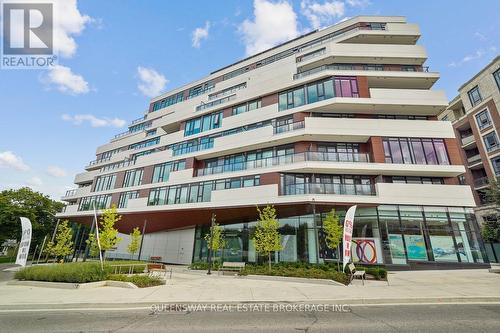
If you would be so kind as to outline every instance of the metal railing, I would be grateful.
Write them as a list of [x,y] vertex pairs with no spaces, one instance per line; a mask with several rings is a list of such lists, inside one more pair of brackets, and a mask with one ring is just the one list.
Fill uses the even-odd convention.
[[196,170],[196,177],[201,176],[224,173],[241,171],[253,169],[263,168],[289,164],[310,161],[339,162],[354,162],[369,163],[370,161],[369,154],[363,153],[334,153],[311,151],[303,152],[272,157],[237,163],[233,163],[229,164],[211,167],[203,168]]
[[[323,71],[330,70],[349,70],[370,71],[384,71],[397,72],[393,69],[386,69],[383,67],[368,66],[349,64],[332,64],[330,65],[324,65],[307,70],[293,75],[294,80],[300,79]],[[407,69],[401,69],[400,72],[429,72],[429,66],[424,66],[421,68],[415,67],[415,71],[411,71]]]
[[73,196],[76,194],[77,189],[73,189],[71,190],[67,190],[64,196],[64,197],[68,197]]
[[103,172],[120,168],[128,166],[135,165],[136,161],[135,159],[131,159],[129,160],[125,160],[121,162],[110,164],[103,167],[99,170],[99,172]]
[[146,116],[142,116],[142,117],[136,119],[132,121],[131,122],[130,124],[132,125],[140,122],[146,119]]
[[298,121],[300,122],[295,122],[287,124],[282,125],[274,126],[273,130],[273,134],[279,134],[295,130],[302,129],[305,127],[305,121]]
[[374,184],[356,184],[322,183],[305,183],[301,184],[293,184],[284,186],[284,191],[283,195],[293,195],[316,194],[323,194],[346,195],[375,195],[375,188]]
[[488,177],[483,177],[475,179],[474,180],[474,188],[478,188],[486,186],[489,184],[489,180]]
[[97,164],[108,161],[112,158],[110,157],[112,156],[100,159],[97,159],[89,162],[88,166],[96,165]]
[[236,98],[236,95],[234,94],[223,98],[211,101],[206,103],[202,102],[203,103],[197,106],[196,107],[196,111],[200,111],[205,109],[210,108],[217,105],[223,104],[227,102]]

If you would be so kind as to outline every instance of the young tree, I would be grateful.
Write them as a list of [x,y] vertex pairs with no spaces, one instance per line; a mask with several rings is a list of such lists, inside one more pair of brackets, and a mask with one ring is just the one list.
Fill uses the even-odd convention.
[[219,223],[214,223],[214,225],[210,227],[210,232],[205,235],[204,238],[207,242],[207,247],[212,250],[215,255],[218,251],[224,249],[225,245],[226,245],[223,232],[223,227],[218,224]]
[[259,214],[259,220],[258,220],[253,238],[252,238],[255,244],[255,248],[258,253],[268,256],[269,271],[271,271],[271,253],[275,251],[279,251],[282,249],[281,240],[281,236],[279,232],[279,223],[276,217],[276,211],[274,206],[267,205],[264,209],[260,210],[257,206],[257,210]]
[[55,257],[56,261],[59,256],[63,261],[66,256],[71,254],[73,250],[73,242],[72,240],[73,234],[72,230],[69,226],[69,220],[64,220],[58,225],[55,237],[55,242],[49,241],[44,252]]
[[[117,209],[114,204],[112,207],[104,211],[100,218],[99,225],[99,240],[101,248],[101,253],[104,261],[106,251],[111,249],[115,247],[122,239],[118,235],[118,230],[114,228],[115,223],[121,220],[121,216],[117,213]],[[90,247],[91,253],[93,255],[99,255],[98,246],[95,234],[91,233],[88,238],[87,243]]]
[[[342,238],[343,232],[343,226],[339,222],[339,216],[335,214],[335,209],[332,209],[326,216],[323,222],[323,229],[325,236],[325,242],[327,247],[333,250],[336,250],[340,244]],[[339,267],[340,255],[337,261],[338,270],[340,270]]]
[[490,242],[500,242],[500,183],[496,180],[490,180],[489,186],[485,190],[485,199],[487,204],[495,205],[494,211],[487,220],[485,220],[481,227],[481,232],[483,237],[485,241]]
[[137,227],[133,229],[132,233],[130,233],[131,241],[127,247],[127,250],[131,255],[132,258],[134,255],[139,249],[141,241],[141,233],[138,227]]

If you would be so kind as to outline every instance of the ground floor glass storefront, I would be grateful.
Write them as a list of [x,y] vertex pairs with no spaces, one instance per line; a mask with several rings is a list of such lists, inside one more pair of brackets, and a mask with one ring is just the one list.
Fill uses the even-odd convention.
[[[413,262],[463,263],[485,263],[484,247],[481,241],[472,210],[459,207],[435,207],[382,205],[376,208],[358,208],[355,216],[353,235],[353,261],[369,264],[407,264]],[[274,262],[291,262],[300,261],[314,263],[338,259],[338,252],[326,248],[322,228],[322,221],[326,215],[325,211],[332,208],[316,205],[316,219],[312,214],[283,218],[279,219],[283,250],[274,253],[273,258]],[[226,242],[226,248],[216,255],[224,261],[261,262],[267,258],[260,258],[251,239],[256,225],[256,221],[223,225]],[[206,261],[208,253],[204,237],[209,231],[209,226],[198,226],[196,229],[193,261]],[[343,222],[345,208],[338,208],[337,212]],[[279,206],[277,210],[279,217]]]

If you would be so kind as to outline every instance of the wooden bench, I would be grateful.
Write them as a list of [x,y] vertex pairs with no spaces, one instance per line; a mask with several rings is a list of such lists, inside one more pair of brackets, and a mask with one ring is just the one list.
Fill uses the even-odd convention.
[[164,264],[160,263],[148,263],[146,267],[147,271],[149,277],[155,277],[164,278],[166,279],[167,272],[169,272],[169,279],[171,279],[172,275],[172,268],[168,269],[167,268]]
[[221,270],[224,274],[224,271],[239,272],[241,272],[245,267],[245,262],[223,262],[222,266],[220,266],[218,271],[220,275]]

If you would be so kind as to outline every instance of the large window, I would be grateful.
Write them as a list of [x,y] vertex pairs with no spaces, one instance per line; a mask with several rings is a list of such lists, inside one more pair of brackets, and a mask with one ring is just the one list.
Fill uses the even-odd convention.
[[482,101],[482,98],[478,86],[473,87],[468,93],[469,98],[472,106],[474,106],[478,104]]
[[248,102],[233,107],[232,111],[232,115],[235,115],[261,108],[261,100],[259,99]]
[[130,170],[126,171],[124,179],[123,186],[124,187],[136,186],[141,185],[142,181],[143,173],[143,169],[133,169],[135,170]]
[[500,69],[497,69],[493,74],[493,76],[497,85],[497,86],[500,91]]
[[185,129],[184,136],[188,136],[220,127],[222,122],[222,112],[219,112],[210,114],[201,117],[195,118],[187,121],[185,125]]
[[129,191],[127,192],[121,193],[119,199],[118,208],[127,208],[129,199],[135,199],[139,197],[139,191]]
[[499,143],[497,135],[495,131],[493,131],[483,136],[483,138],[486,148],[488,152],[495,150],[498,148],[499,148]]
[[97,209],[105,209],[110,208],[111,204],[111,195],[100,195],[96,196],[86,197],[81,198],[78,210],[81,211],[93,210],[95,205],[96,210]]
[[500,176],[500,157],[496,157],[491,160],[491,162],[493,166],[494,171],[496,176]]
[[210,201],[211,197],[211,192],[214,190],[220,190],[256,186],[260,186],[260,175],[255,176],[241,177],[202,182],[193,183],[157,188],[152,189],[149,194],[148,205],[165,205],[204,202]]
[[281,174],[282,195],[288,195],[311,194],[336,194],[359,195],[374,195],[373,183],[370,176],[346,175],[314,174]]
[[289,109],[335,97],[359,97],[357,82],[356,77],[335,77],[335,78],[312,83],[305,86],[298,87],[279,94],[279,109],[280,111]]
[[94,189],[94,192],[104,191],[113,189],[115,185],[116,178],[116,174],[113,174],[109,175],[97,177]]
[[355,77],[335,77],[335,96],[340,97],[359,97],[359,93],[358,88],[357,81]]
[[182,92],[175,94],[159,101],[155,102],[153,105],[152,112],[154,112],[163,108],[180,102],[184,100],[184,94],[185,93]]
[[489,113],[487,109],[486,109],[475,115],[476,119],[479,129],[483,129],[491,125],[492,124],[491,119]]
[[385,155],[385,159],[386,163],[420,164],[435,164],[446,165],[450,164],[445,144],[443,139],[431,139],[409,138],[384,138],[383,142]]
[[168,162],[156,165],[154,167],[152,179],[152,183],[163,182],[168,181],[170,172],[174,171],[183,170],[184,170],[186,165],[186,161],[184,160],[176,160],[178,161]]
[[138,143],[132,144],[129,147],[129,149],[136,149],[134,150],[140,149],[154,145],[158,144],[160,142],[160,138],[158,137],[156,138],[155,138],[144,141]]

